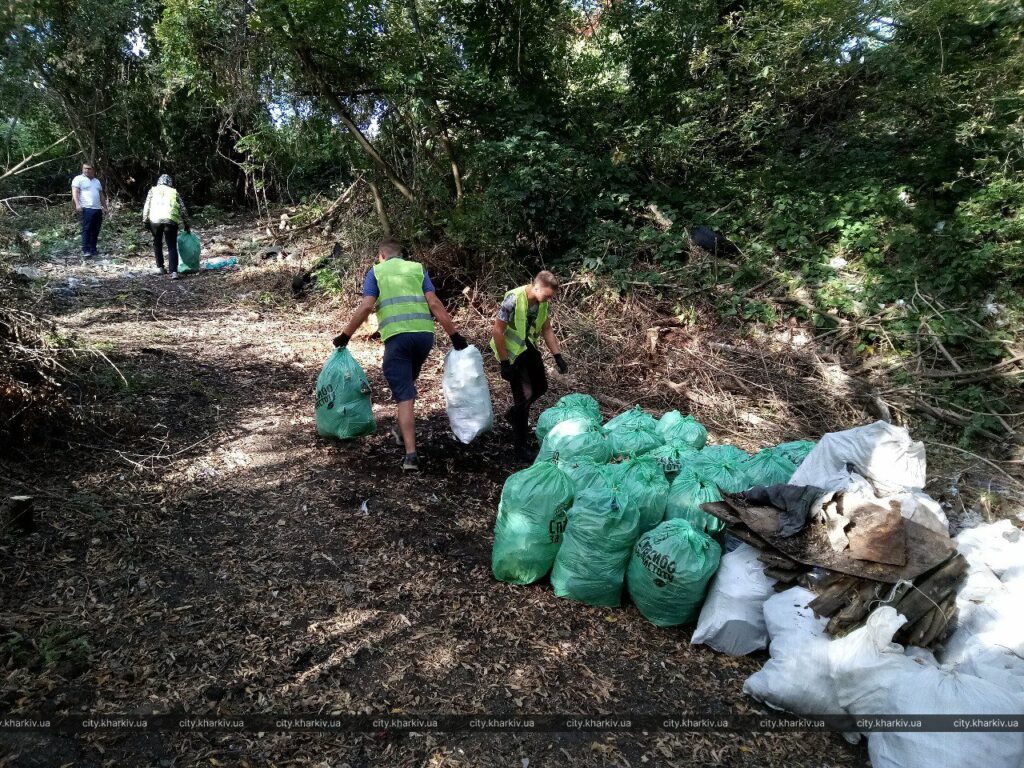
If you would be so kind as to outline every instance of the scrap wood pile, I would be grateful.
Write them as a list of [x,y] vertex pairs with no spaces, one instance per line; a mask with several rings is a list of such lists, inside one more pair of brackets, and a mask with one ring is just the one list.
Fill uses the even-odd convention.
[[865,504],[846,505],[846,511],[852,518],[849,547],[838,553],[830,547],[824,524],[812,521],[793,537],[778,538],[772,528],[779,510],[750,504],[740,495],[726,494],[722,502],[703,505],[703,509],[727,522],[729,533],[759,550],[758,560],[765,564],[764,574],[775,581],[774,591],[780,591],[799,584],[817,595],[808,605],[816,615],[830,618],[825,630],[832,636],[842,636],[865,623],[869,614],[880,605],[892,606],[908,620],[895,636],[897,642],[926,648],[945,637],[955,624],[957,591],[968,572],[967,560],[957,553],[950,539],[901,516],[899,507],[884,509],[883,514]]
[[809,606],[817,616],[829,618],[826,632],[840,637],[863,625],[872,611],[881,606],[893,606],[907,621],[896,634],[899,642],[925,648],[943,639],[955,626],[957,593],[970,567],[948,536],[948,524],[940,506],[920,490],[925,480],[924,445],[911,441],[905,431],[880,421],[869,426],[825,436],[816,450],[785,485],[754,489],[742,495],[725,494],[722,501],[703,505],[703,509],[728,524],[730,534],[756,548],[766,576],[773,580],[776,592],[798,584],[817,594]]
[[[943,509],[922,491],[926,479],[925,446],[912,440],[905,429],[880,422],[824,436],[785,485],[754,489],[702,506],[744,542],[725,556],[711,586],[691,641],[734,656],[769,648],[770,660],[744,683],[744,692],[769,706],[802,715],[1018,714],[1024,710],[1024,621],[1018,607],[1024,596],[1024,535],[1008,521],[978,526],[950,539]],[[1024,733],[865,732],[873,765],[924,768],[940,764],[1017,768],[1024,762]],[[846,739],[856,742],[862,734],[849,732]]]

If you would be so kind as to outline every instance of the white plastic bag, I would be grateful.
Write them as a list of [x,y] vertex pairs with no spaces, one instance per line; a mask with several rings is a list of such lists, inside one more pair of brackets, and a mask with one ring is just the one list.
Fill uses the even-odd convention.
[[923,444],[912,440],[907,429],[879,421],[872,424],[825,435],[803,461],[788,483],[794,485],[819,487],[826,493],[813,505],[815,513],[835,492],[854,491],[863,495],[875,495],[884,506],[891,500],[900,503],[902,516],[939,533],[948,535],[948,521],[941,505],[921,490],[926,482],[926,456]]
[[[763,668],[745,681],[743,692],[771,707],[802,715],[847,714],[839,703],[829,676],[828,655],[830,639],[825,630],[828,619],[815,617],[812,610],[806,607],[816,596],[805,588],[795,587],[770,596],[764,604],[764,615],[770,642],[771,658]],[[843,734],[853,744],[859,740],[859,734]]]
[[446,355],[443,378],[443,388],[450,425],[454,434],[461,443],[468,444],[482,433],[491,429],[493,425],[493,413],[488,383],[485,376],[481,352],[471,345],[460,351],[452,350]]
[[944,643],[940,659],[944,664],[956,664],[959,671],[980,677],[1010,690],[1022,700],[1022,712],[1024,712],[1024,617],[1020,607],[1024,601],[1024,581],[1016,580],[992,590],[985,596],[982,589],[992,582],[983,576],[983,570],[971,573],[957,598],[958,614],[957,628]]
[[[913,715],[936,714],[973,715],[1020,714],[1021,701],[1006,690],[978,677],[932,665],[927,658],[905,656],[901,646],[892,642],[892,636],[906,620],[890,607],[882,607],[873,612],[864,626],[829,645],[829,670],[839,704],[853,715]],[[869,754],[873,768],[933,768],[946,765],[960,768],[1019,768],[1024,757],[1024,733],[975,732],[967,733],[874,732],[869,735]]]
[[1024,712],[1024,613],[1019,609],[1024,600],[1024,580],[1018,572],[1024,559],[1024,536],[1007,519],[962,531],[956,540],[958,550],[969,560],[969,572],[956,597],[957,615],[955,631],[946,639],[938,657],[943,664],[955,665],[958,672],[979,677],[1005,689],[1021,699]]
[[890,703],[889,687],[895,684],[900,674],[910,666],[920,664],[921,660],[906,657],[902,646],[892,641],[894,634],[907,620],[893,608],[886,606],[872,612],[863,626],[829,644],[828,663],[829,675],[835,687],[837,701],[852,714],[894,714],[908,711],[897,707],[890,709],[886,708]]
[[764,564],[758,560],[759,550],[744,543],[735,549],[725,554],[711,584],[691,640],[691,644],[705,644],[720,652],[735,656],[742,656],[767,647],[768,637],[764,614],[764,603],[773,593],[774,581],[763,573]]
[[977,563],[984,564],[998,577],[1003,578],[1007,571],[1014,569],[1024,561],[1024,534],[1008,520],[1004,519],[991,524],[985,524],[963,531],[956,537],[957,549],[973,566]]
[[945,536],[949,536],[949,523],[940,503],[921,491],[914,490],[902,495],[894,497],[901,503],[901,516]]
[[880,421],[868,425],[825,435],[803,461],[789,483],[795,485],[813,485],[829,491],[845,490],[849,474],[846,466],[852,463],[854,471],[873,481],[880,491],[901,492],[909,488],[922,489],[926,479],[926,458],[923,444],[911,440],[908,430]]

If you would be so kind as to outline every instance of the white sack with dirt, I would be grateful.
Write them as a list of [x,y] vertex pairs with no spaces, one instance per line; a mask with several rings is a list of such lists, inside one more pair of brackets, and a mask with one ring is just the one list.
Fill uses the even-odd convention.
[[1006,689],[1021,699],[1021,711],[1024,712],[1024,610],[1024,534],[1006,519],[995,523],[982,525],[961,532],[956,539],[958,551],[966,557],[970,565],[968,575],[956,597],[957,612],[956,629],[944,642],[938,657],[943,664],[955,664],[958,671],[980,677]]
[[773,593],[774,580],[764,574],[764,564],[758,560],[759,550],[743,542],[739,547],[725,554],[711,584],[691,640],[691,644],[705,644],[717,651],[733,656],[742,656],[767,647],[769,639],[765,620],[764,603]]
[[[801,715],[843,715],[847,713],[839,703],[829,675],[828,651],[831,641],[825,630],[828,619],[815,617],[808,605],[816,596],[803,587],[795,587],[770,596],[764,603],[764,617],[770,641],[771,658],[762,669],[746,680],[743,687],[744,693],[773,708]],[[859,740],[858,734],[843,734],[852,744]]]
[[881,502],[895,501],[900,504],[902,516],[937,532],[948,535],[948,521],[940,505],[922,491],[926,481],[926,457],[923,443],[913,441],[906,429],[879,420],[871,424],[825,435],[807,456],[789,481],[790,485],[818,487],[826,493],[814,507],[816,512],[833,494],[853,489],[861,494],[869,492]]
[[[1008,691],[986,680],[945,667],[936,667],[924,656],[906,656],[902,646],[891,641],[894,634],[906,621],[892,607],[882,607],[873,612],[864,626],[828,644],[828,669],[839,705],[853,715],[911,715],[944,714],[972,716],[1021,714],[1021,701]],[[902,731],[904,732],[870,732],[868,748],[873,768],[933,768],[946,765],[960,768],[1019,768],[1024,760],[1024,733],[989,732],[937,733]]]

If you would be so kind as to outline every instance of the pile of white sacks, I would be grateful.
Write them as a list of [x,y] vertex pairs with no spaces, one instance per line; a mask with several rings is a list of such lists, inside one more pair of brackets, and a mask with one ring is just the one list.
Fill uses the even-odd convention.
[[[955,630],[937,651],[901,646],[891,640],[905,619],[889,606],[876,608],[865,626],[838,640],[825,633],[826,618],[817,619],[807,606],[815,595],[799,586],[774,594],[772,580],[764,575],[757,550],[745,544],[726,554],[711,586],[691,641],[731,655],[743,655],[768,647],[771,659],[745,683],[743,691],[771,707],[802,715],[909,715],[938,714],[975,715],[1024,714],[1024,534],[1007,520],[962,531],[954,542],[971,566],[957,598],[958,616]],[[819,486],[830,493],[852,487],[871,488],[880,499],[899,499],[904,516],[948,535],[948,523],[939,504],[925,494],[925,457],[923,444],[913,442],[906,430],[879,421],[871,425],[825,436],[802,464],[790,484]],[[873,732],[868,735],[868,749],[874,768],[932,768],[940,764],[984,768],[1024,768],[1024,732],[925,733],[921,732]],[[845,737],[854,743],[862,734],[850,733]]]

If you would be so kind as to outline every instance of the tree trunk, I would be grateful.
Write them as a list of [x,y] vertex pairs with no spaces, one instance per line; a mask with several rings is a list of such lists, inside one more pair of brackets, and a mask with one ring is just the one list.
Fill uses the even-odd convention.
[[390,237],[392,233],[389,219],[385,210],[383,200],[378,187],[373,179],[367,179],[374,201],[374,206],[380,221],[383,233],[385,237]]
[[413,204],[420,208],[420,201],[414,191],[400,178],[395,170],[379,153],[358,127],[341,100],[326,81],[308,49],[296,44],[294,49],[307,72],[317,84],[322,94],[328,99],[340,120],[362,149],[398,191]]
[[457,206],[462,204],[463,190],[460,168],[449,135],[444,115],[439,104],[423,51],[426,47],[426,42],[420,26],[416,0],[408,0],[408,5],[412,26],[420,42],[418,57],[430,95],[428,110],[432,105],[437,124],[433,127],[449,159],[455,190]]

